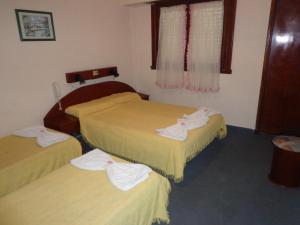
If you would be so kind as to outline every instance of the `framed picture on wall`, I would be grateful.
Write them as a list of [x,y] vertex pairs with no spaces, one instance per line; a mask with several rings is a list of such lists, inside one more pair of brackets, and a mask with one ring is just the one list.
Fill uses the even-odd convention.
[[33,11],[29,10],[15,9],[20,37],[21,41],[55,41],[55,35],[53,19],[52,14],[51,12]]

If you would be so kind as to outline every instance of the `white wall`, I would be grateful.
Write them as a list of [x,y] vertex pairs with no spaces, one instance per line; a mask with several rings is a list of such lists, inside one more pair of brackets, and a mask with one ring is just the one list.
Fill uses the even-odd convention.
[[[119,69],[120,79],[132,84],[131,78],[129,36],[129,9],[121,6],[118,0],[84,0],[21,0],[0,0],[0,31],[1,35],[0,42],[0,136],[5,135],[18,128],[41,123],[46,112],[51,108],[55,101],[52,91],[51,82],[58,81],[64,95],[73,88],[65,82],[65,73],[67,72],[117,65]],[[15,13],[15,8],[32,10],[49,11],[53,13],[56,36],[57,41],[27,42],[20,42]]]
[[[41,123],[45,114],[55,102],[51,85],[53,81],[59,81],[63,95],[75,88],[65,83],[65,73],[68,72],[107,66],[117,65],[120,73],[120,80],[128,83],[140,91],[151,94],[151,99],[160,101],[193,106],[207,105],[222,110],[229,124],[250,128],[254,128],[255,123],[267,28],[268,19],[271,0],[238,0],[234,47],[233,56],[233,75],[221,75],[221,91],[217,94],[195,94],[182,90],[176,91],[159,89],[155,85],[155,71],[150,71],[151,57],[151,43],[150,6],[145,4],[127,7],[121,6],[120,0],[51,0],[0,0],[0,28],[1,32],[0,45],[0,137],[8,134],[15,129]],[[57,40],[53,42],[20,42],[15,15],[14,8],[47,11],[53,12],[56,36]]]
[[194,106],[206,105],[218,109],[224,114],[228,124],[249,128],[254,128],[255,126],[263,61],[267,32],[268,22],[271,0],[238,0],[236,20],[232,67],[233,75],[221,75],[221,91],[216,94],[197,94],[182,90],[161,90],[155,86],[156,72],[150,70],[151,58],[151,42],[150,5],[144,5],[130,6],[131,47],[133,56],[132,60],[134,79],[134,86],[139,90],[151,95],[151,99],[157,101]]

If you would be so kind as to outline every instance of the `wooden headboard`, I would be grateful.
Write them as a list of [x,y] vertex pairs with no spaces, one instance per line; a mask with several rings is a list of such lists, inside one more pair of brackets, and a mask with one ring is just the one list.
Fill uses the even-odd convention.
[[118,77],[119,75],[117,67],[108,67],[104,68],[101,68],[90,70],[79,71],[67,73],[65,74],[66,76],[66,82],[69,83],[78,82],[83,83],[87,80],[96,79],[103,77],[110,76]]
[[[72,105],[78,104],[89,101],[116,93],[129,92],[137,92],[133,88],[126,84],[121,82],[113,81],[107,81],[109,82],[104,82],[96,84],[84,86],[77,89],[71,92],[62,98],[61,101],[62,110],[59,110],[59,105],[57,102],[46,115],[44,118],[44,123],[46,127],[54,129],[63,131],[67,133],[72,133],[67,131],[60,128],[58,122],[64,118],[71,120],[75,123],[79,124],[78,119],[65,114],[65,109]],[[64,126],[64,124],[60,124],[60,126]]]

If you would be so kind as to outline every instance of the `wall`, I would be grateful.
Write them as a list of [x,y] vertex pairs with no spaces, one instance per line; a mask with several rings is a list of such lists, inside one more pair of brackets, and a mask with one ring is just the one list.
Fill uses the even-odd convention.
[[[63,95],[75,88],[66,84],[64,74],[68,72],[106,66],[117,65],[119,69],[120,79],[132,84],[130,73],[130,60],[129,17],[128,8],[121,6],[118,0],[113,1],[101,0],[54,0],[50,1],[44,0],[0,0],[0,28],[1,32],[0,45],[0,136],[9,134],[12,130],[41,123],[45,114],[55,102],[51,84],[54,80],[60,84]],[[14,8],[34,10],[49,11],[53,13],[56,36],[57,41],[29,42],[20,42]]]
[[233,75],[221,75],[221,91],[216,94],[195,94],[188,91],[180,90],[163,90],[156,87],[155,84],[156,72],[150,70],[151,58],[151,44],[150,5],[144,5],[130,6],[131,42],[133,56],[132,60],[134,79],[134,86],[139,90],[152,95],[151,100],[194,106],[206,105],[220,110],[224,115],[229,124],[249,128],[255,128],[256,117],[259,95],[264,53],[267,33],[268,22],[271,0],[238,0],[236,20],[232,67]]
[[[0,48],[0,136],[8,134],[15,129],[41,123],[44,115],[55,102],[51,85],[53,81],[57,81],[61,87],[63,95],[78,86],[66,85],[64,74],[68,72],[106,66],[117,65],[120,73],[120,80],[128,83],[140,91],[150,94],[152,100],[195,106],[205,105],[216,108],[223,112],[229,124],[250,128],[254,128],[257,108],[269,12],[271,0],[238,0],[234,47],[233,54],[232,75],[221,75],[221,91],[217,94],[195,94],[182,90],[161,90],[155,86],[155,71],[150,71],[151,55],[151,45],[150,6],[145,4],[127,7],[121,6],[120,0],[88,0],[84,1],[78,0],[55,0],[51,1],[43,0],[0,0],[0,27],[1,31]],[[15,15],[14,8],[47,11],[52,11],[54,18],[54,22],[57,41],[51,42],[20,42]]]

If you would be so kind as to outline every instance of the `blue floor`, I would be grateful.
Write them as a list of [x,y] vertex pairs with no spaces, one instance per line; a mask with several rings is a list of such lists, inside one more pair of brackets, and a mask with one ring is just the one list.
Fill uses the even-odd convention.
[[271,183],[268,179],[272,157],[273,147],[271,143],[272,136],[260,134],[254,134],[251,130],[233,127],[228,127],[228,135],[225,139],[215,141],[203,152],[186,165],[184,181],[178,184],[172,183],[172,190],[170,196],[169,212],[171,221],[169,225],[283,225],[300,225],[300,188],[285,188]]

